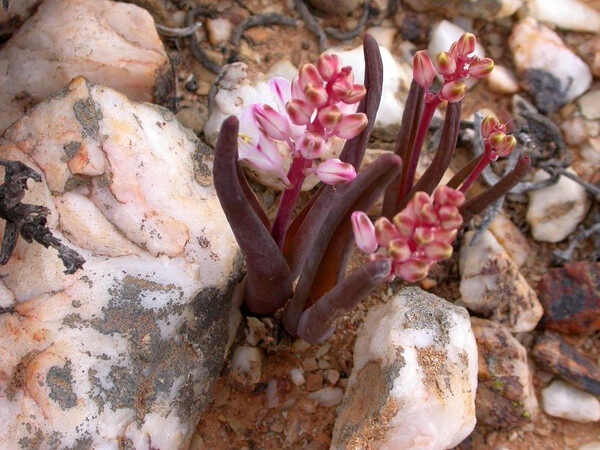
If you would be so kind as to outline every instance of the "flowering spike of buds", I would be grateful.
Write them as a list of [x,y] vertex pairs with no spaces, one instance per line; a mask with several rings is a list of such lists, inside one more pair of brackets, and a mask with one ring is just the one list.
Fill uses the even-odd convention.
[[316,107],[321,107],[328,103],[328,95],[326,89],[321,85],[316,85],[311,83],[307,85],[304,89],[304,95],[308,103]]
[[438,68],[438,71],[442,76],[447,77],[453,75],[456,71],[457,67],[456,60],[452,55],[446,52],[442,52],[437,55],[436,60]]
[[452,247],[449,243],[437,241],[434,241],[425,245],[424,250],[425,257],[430,260],[437,261],[441,261],[447,259],[451,257],[453,251]]
[[321,76],[325,81],[329,81],[333,78],[340,72],[341,66],[341,62],[340,58],[336,54],[326,53],[322,53],[319,58],[317,63],[317,67],[319,72]]
[[269,138],[276,140],[284,141],[289,138],[291,134],[291,130],[289,122],[286,118],[277,111],[268,105],[263,105],[255,104],[252,109],[256,121],[259,126]]
[[457,80],[446,84],[442,87],[440,94],[441,99],[452,103],[461,101],[466,94],[467,87],[465,83],[461,80]]
[[409,259],[411,255],[411,251],[410,247],[407,242],[403,239],[393,239],[389,244],[387,248],[388,253],[395,261],[399,262],[403,262]]
[[494,61],[489,58],[482,58],[480,59],[478,58],[472,62],[469,66],[468,73],[470,77],[477,78],[481,78],[486,76],[490,74],[494,68]]
[[298,147],[298,149],[304,158],[309,159],[313,159],[318,158],[322,156],[325,149],[325,142],[323,138],[319,135],[314,133],[306,133],[300,140]]
[[286,103],[286,110],[292,122],[297,125],[306,125],[310,123],[315,108],[307,102],[297,99],[293,99]]
[[333,129],[342,119],[342,114],[339,108],[335,105],[330,105],[320,110],[317,115],[317,119],[321,124],[324,128]]
[[366,126],[368,122],[367,116],[363,113],[357,113],[353,114],[348,114],[343,116],[339,122],[334,128],[333,130],[336,136],[345,139],[351,139],[361,133]]
[[374,253],[378,246],[375,234],[375,229],[373,224],[365,212],[361,211],[354,211],[351,216],[351,221],[354,235],[358,248],[367,253]]
[[404,280],[409,282],[413,282],[418,281],[426,277],[428,273],[429,267],[427,263],[420,261],[416,260],[412,260],[399,264],[394,264],[394,274]]
[[302,66],[299,72],[298,78],[299,86],[304,89],[310,84],[317,86],[321,86],[323,84],[323,80],[317,68],[314,64],[309,63]]
[[326,184],[335,185],[349,182],[356,178],[356,170],[351,164],[345,163],[337,158],[333,158],[320,163],[315,172],[319,179]]
[[397,228],[385,217],[380,217],[375,223],[375,231],[377,240],[380,246],[387,247],[391,240],[399,238],[400,234]]
[[436,75],[436,71],[429,55],[426,51],[422,50],[416,52],[413,58],[413,77],[416,83],[426,89],[431,85]]
[[456,51],[457,55],[461,57],[465,57],[474,52],[476,47],[476,37],[471,33],[464,33],[459,39],[456,44]]

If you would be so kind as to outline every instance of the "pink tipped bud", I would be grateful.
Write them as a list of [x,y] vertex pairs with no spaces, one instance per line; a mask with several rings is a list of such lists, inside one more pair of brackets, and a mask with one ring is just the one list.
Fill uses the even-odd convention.
[[464,203],[465,199],[465,195],[461,191],[453,189],[447,186],[439,186],[436,190],[433,195],[433,200],[435,205],[440,206],[446,205],[455,206],[460,206]]
[[486,116],[482,122],[481,128],[481,132],[484,139],[488,138],[491,134],[498,131],[505,132],[505,126],[500,123],[496,117],[489,115],[491,116]]
[[415,260],[411,260],[395,265],[394,266],[394,274],[405,281],[410,282],[414,282],[423,279],[427,276],[429,269],[429,265],[424,262]]
[[411,254],[411,249],[407,242],[403,239],[395,239],[391,241],[387,247],[387,251],[390,256],[397,262],[401,262],[405,261],[410,258]]
[[424,245],[434,241],[435,237],[434,230],[430,227],[417,227],[413,233],[413,237],[417,245]]
[[319,135],[312,133],[305,133],[299,140],[298,148],[300,152],[303,157],[310,160],[321,157],[323,155],[325,148],[325,140]]
[[461,101],[466,94],[467,88],[466,84],[462,80],[457,80],[446,84],[442,87],[440,95],[442,99],[452,103]]
[[486,76],[490,74],[494,68],[494,61],[489,58],[484,58],[480,59],[478,58],[472,62],[469,66],[468,72],[470,77],[477,78],[481,78]]
[[415,82],[426,89],[431,85],[436,75],[436,71],[429,55],[426,51],[422,50],[416,52],[413,58],[413,77]]
[[329,86],[332,94],[335,99],[340,100],[347,97],[352,91],[354,84],[354,75],[350,66],[347,66],[342,68],[339,74],[331,81]]
[[416,192],[411,201],[413,208],[413,212],[417,213],[426,205],[430,204],[431,203],[431,199],[429,195],[425,192],[421,191],[417,191],[419,192]]
[[350,90],[344,96],[340,96],[341,101],[347,104],[353,104],[358,102],[362,100],[366,94],[366,89],[364,85],[354,84]]
[[464,33],[459,39],[456,44],[456,51],[457,55],[461,57],[465,57],[474,52],[476,47],[476,37],[471,33]]
[[445,230],[440,228],[436,228],[435,230],[434,228],[435,240],[437,241],[444,242],[450,244],[453,242],[456,237],[459,231],[455,228],[450,230]]
[[323,84],[323,80],[316,66],[312,64],[304,64],[301,68],[299,72],[298,79],[299,86],[304,89],[310,84],[316,86],[320,86]]
[[498,143],[494,148],[496,154],[500,157],[505,157],[509,155],[513,151],[517,144],[517,141],[515,137],[511,135],[505,135],[501,142]]
[[318,120],[324,128],[333,129],[342,119],[342,114],[338,107],[334,105],[330,105],[320,110],[317,115]]
[[350,182],[356,178],[356,170],[351,164],[345,163],[336,158],[323,161],[316,169],[316,173],[320,180],[326,184],[335,185]]
[[321,85],[308,84],[304,90],[304,94],[306,99],[308,103],[316,107],[320,107],[325,105],[328,101],[328,95],[326,89]]
[[354,211],[351,216],[352,227],[356,243],[359,249],[366,253],[374,253],[378,245],[375,235],[375,229],[373,224],[365,212],[359,211]]
[[391,240],[399,238],[400,234],[397,228],[385,217],[380,217],[375,223],[375,231],[377,240],[380,246],[387,247]]
[[268,137],[275,140],[285,141],[291,134],[291,128],[288,119],[281,114],[269,105],[264,105],[254,104],[252,109],[256,122]]
[[448,52],[449,54],[455,58],[457,58],[459,57],[457,47],[458,42],[454,42],[451,46]]
[[456,71],[457,67],[456,60],[452,55],[446,52],[442,52],[437,55],[436,60],[438,68],[438,72],[443,76],[447,77],[453,75]]
[[368,121],[367,116],[363,113],[357,113],[353,114],[348,114],[343,116],[338,124],[333,129],[335,135],[341,138],[346,139],[351,139],[361,133],[367,125]]
[[435,206],[432,204],[425,204],[416,214],[418,218],[422,223],[431,225],[436,223],[437,217]]
[[438,210],[438,214],[439,220],[443,222],[454,218],[461,215],[460,214],[458,208],[454,206],[444,205],[446,206],[441,206]]
[[315,108],[307,102],[301,100],[293,99],[286,103],[286,110],[292,122],[297,125],[306,125],[310,123]]
[[424,251],[425,257],[430,260],[435,261],[440,261],[445,260],[451,257],[453,250],[452,246],[448,243],[435,241],[430,243],[425,246]]
[[416,218],[413,214],[409,209],[410,208],[406,208],[397,214],[393,218],[393,222],[398,232],[402,237],[409,238],[412,234],[415,228],[416,224]]
[[317,63],[317,67],[319,72],[321,76],[325,81],[329,81],[339,73],[341,68],[341,61],[339,57],[335,54],[326,53],[322,53],[319,58]]

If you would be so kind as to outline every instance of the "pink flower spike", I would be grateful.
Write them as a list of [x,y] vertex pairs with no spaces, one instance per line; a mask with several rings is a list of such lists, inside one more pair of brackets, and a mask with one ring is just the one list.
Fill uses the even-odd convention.
[[298,79],[299,85],[303,90],[310,84],[317,86],[321,86],[323,84],[323,80],[317,68],[314,64],[309,63],[302,66],[299,72]]
[[476,47],[476,38],[474,34],[470,33],[464,33],[459,39],[456,44],[456,49],[457,55],[461,57],[465,57],[474,52]]
[[452,103],[461,101],[465,97],[467,88],[466,84],[462,80],[457,80],[446,84],[441,88],[440,96],[442,99]]
[[375,221],[375,231],[377,240],[380,246],[387,247],[390,242],[391,241],[400,237],[401,236],[397,228],[385,217],[381,217]]
[[440,261],[445,260],[451,257],[453,250],[452,246],[448,243],[435,241],[430,243],[425,246],[424,252],[427,259],[434,261]]
[[452,75],[456,72],[457,66],[455,58],[450,54],[446,52],[442,52],[437,55],[436,60],[438,68],[438,71],[442,76],[447,77]]
[[436,71],[429,55],[426,51],[422,50],[416,52],[413,58],[413,77],[416,83],[426,89],[431,85],[436,75]]
[[247,107],[242,113],[239,124],[238,143],[240,155],[256,148],[260,135],[260,131],[256,123],[253,112],[251,107]]
[[346,183],[356,179],[356,170],[351,164],[345,163],[337,158],[333,158],[320,163],[315,172],[319,179],[326,184],[333,185]]
[[486,76],[490,74],[494,68],[494,61],[489,58],[484,58],[480,59],[478,58],[470,64],[468,71],[470,77],[477,78],[481,78]]
[[288,119],[278,112],[275,109],[268,105],[263,105],[255,104],[252,108],[256,122],[268,137],[275,140],[285,141],[291,136],[291,128]]
[[293,100],[288,101],[285,108],[292,122],[297,125],[306,125],[310,123],[315,109],[312,105],[302,100],[293,99]]
[[299,143],[298,148],[301,154],[304,158],[312,160],[312,159],[319,158],[323,153],[325,149],[325,140],[320,136],[316,134],[312,133],[307,133],[301,137]]
[[425,262],[414,260],[410,260],[394,266],[394,271],[395,275],[399,277],[405,281],[412,282],[418,281],[425,278],[427,276],[429,269],[429,265]]
[[339,137],[345,139],[351,139],[361,133],[367,125],[368,121],[367,116],[363,113],[356,113],[354,114],[344,115],[338,124],[334,128],[334,134]]
[[325,81],[329,81],[333,78],[340,72],[341,66],[341,61],[338,55],[329,53],[322,53],[319,58],[317,63],[317,67],[320,75]]
[[351,216],[351,222],[356,243],[359,249],[368,254],[375,252],[378,246],[375,234],[375,229],[373,224],[366,213],[361,211],[354,211]]
[[328,101],[328,95],[326,89],[321,85],[308,84],[304,90],[304,95],[308,103],[316,107],[320,107],[325,105]]

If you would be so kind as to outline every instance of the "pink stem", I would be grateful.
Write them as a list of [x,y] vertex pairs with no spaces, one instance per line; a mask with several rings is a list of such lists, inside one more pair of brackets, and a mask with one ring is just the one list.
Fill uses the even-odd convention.
[[491,162],[490,153],[486,150],[484,155],[470,174],[461,186],[459,190],[464,193],[467,191],[467,190],[479,176],[486,166]]
[[304,170],[312,166],[312,161],[299,156],[298,158],[294,158],[288,174],[289,179],[292,187],[283,191],[276,216],[273,223],[271,234],[280,249],[282,249],[286,233],[302,187],[305,177]]
[[423,144],[433,116],[437,107],[442,102],[437,94],[432,100],[426,101],[421,118],[414,143],[408,154],[408,158],[404,165],[398,197],[400,202],[409,193],[412,188],[421,150]]

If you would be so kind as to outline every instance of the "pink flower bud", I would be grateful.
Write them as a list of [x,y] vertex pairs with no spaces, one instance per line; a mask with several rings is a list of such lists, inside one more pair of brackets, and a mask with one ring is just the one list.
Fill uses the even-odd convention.
[[361,211],[354,211],[351,216],[352,227],[356,243],[359,249],[366,253],[374,253],[378,245],[375,235],[375,229],[373,224],[366,213]]
[[312,118],[313,113],[315,108],[307,102],[301,100],[293,99],[286,103],[286,110],[292,122],[297,125],[306,125],[310,123]]
[[411,201],[409,204],[412,203],[414,213],[418,213],[425,205],[427,205],[431,203],[431,199],[429,195],[425,192],[421,191],[417,191],[419,192],[416,192]]
[[445,242],[451,244],[454,240],[458,234],[458,230],[456,228],[449,230],[445,230],[440,228],[436,228],[434,231],[436,241]]
[[440,96],[442,99],[452,103],[461,101],[466,94],[467,87],[465,83],[461,80],[456,80],[446,84],[441,88]]
[[436,241],[427,244],[424,248],[424,253],[426,258],[433,261],[440,261],[445,260],[451,257],[453,250],[452,246],[449,243]]
[[462,216],[458,213],[454,215],[450,214],[444,215],[443,220],[440,216],[440,225],[443,230],[453,230],[457,229],[463,224]]
[[416,218],[410,209],[407,207],[393,217],[393,222],[399,234],[403,237],[407,238],[411,237],[416,225]]
[[457,55],[461,57],[465,57],[474,52],[476,47],[476,37],[471,33],[464,33],[459,39],[456,44],[456,49]]
[[439,186],[435,191],[433,195],[433,201],[435,205],[440,206],[447,205],[456,206],[460,206],[464,203],[465,199],[464,193],[458,190],[453,189],[447,186]]
[[411,251],[410,247],[407,242],[403,239],[393,239],[389,244],[387,248],[388,253],[395,261],[400,262],[406,261],[411,255]]
[[333,185],[350,182],[356,178],[356,170],[351,164],[345,163],[336,158],[323,161],[317,168],[315,172],[321,181],[326,184]]
[[469,66],[468,72],[470,77],[477,78],[481,78],[486,76],[490,74],[494,68],[494,61],[489,58],[484,58],[480,59],[478,58],[472,62]]
[[299,72],[298,79],[299,86],[304,89],[310,84],[316,86],[320,86],[323,84],[323,80],[316,66],[312,64],[304,64],[301,68]]
[[304,89],[304,94],[306,99],[308,103],[316,107],[320,107],[325,105],[328,101],[328,95],[326,89],[321,85],[308,84]]
[[394,265],[394,274],[405,281],[410,282],[414,282],[423,279],[427,276],[429,269],[429,265],[425,262],[414,260],[410,260],[396,265]]
[[317,119],[324,128],[333,129],[342,119],[342,113],[336,105],[330,105],[320,110],[317,115]]
[[413,77],[415,82],[426,89],[431,85],[436,75],[436,71],[430,57],[426,51],[422,50],[416,52],[413,58]]
[[446,206],[441,206],[438,210],[438,216],[440,221],[442,222],[450,220],[460,216],[460,214],[458,208],[454,206],[444,205]]
[[282,115],[277,111],[268,105],[262,105],[256,104],[251,107],[258,125],[269,138],[276,140],[285,141],[291,136],[291,128],[287,118]]
[[437,219],[437,216],[434,204],[425,204],[416,214],[419,220],[424,224],[432,225],[436,223]]
[[517,144],[516,138],[511,135],[506,135],[500,140],[496,139],[496,142],[493,148],[496,153],[499,157],[504,157],[509,155],[513,151]]
[[482,122],[481,128],[481,132],[484,139],[488,138],[492,133],[498,131],[505,132],[505,126],[502,125],[496,117],[489,115],[491,116],[486,116]]
[[457,66],[455,58],[450,54],[446,52],[442,52],[437,55],[436,59],[438,68],[438,72],[443,76],[447,77],[452,75],[456,72]]
[[391,240],[399,238],[400,234],[398,230],[388,219],[384,217],[380,217],[375,223],[375,231],[377,240],[380,246],[387,247]]
[[283,159],[275,143],[265,136],[261,134],[258,140],[256,147],[246,150],[242,152],[240,147],[239,159],[247,161],[251,165],[261,170],[278,173],[281,177],[285,186],[290,186],[290,182],[283,169]]
[[325,81],[329,81],[339,73],[341,68],[341,61],[338,55],[329,53],[322,53],[319,58],[317,63],[317,67],[319,72],[321,76]]
[[354,84],[350,90],[344,96],[340,96],[339,99],[343,102],[347,104],[351,104],[356,103],[362,100],[366,94],[366,89],[364,85]]
[[337,125],[333,129],[335,135],[343,139],[351,139],[361,133],[367,125],[368,121],[367,116],[363,113],[356,113],[354,114],[348,114],[343,116]]
[[306,101],[306,96],[305,96],[303,88],[300,86],[298,78],[296,78],[292,81],[291,86],[291,95],[292,99],[303,100],[301,101]]
[[305,133],[300,139],[298,145],[298,149],[303,157],[310,160],[321,157],[325,149],[325,140],[321,136],[314,133]]
[[424,245],[434,241],[435,237],[434,233],[431,227],[417,227],[413,233],[413,237],[417,245]]
[[351,67],[347,65],[347,67],[342,68],[340,72],[336,78],[332,80],[330,86],[331,92],[336,99],[340,100],[348,96],[352,90],[354,85],[354,76]]

